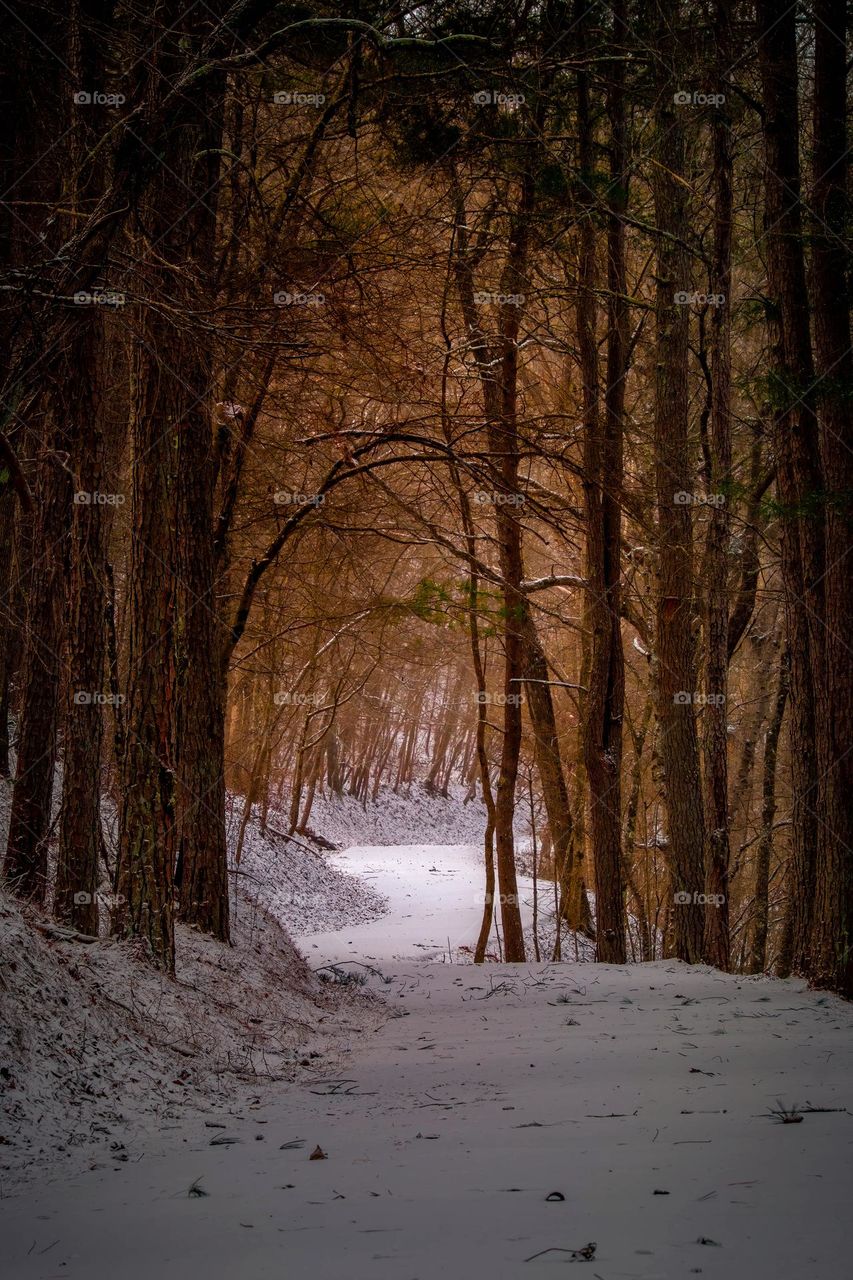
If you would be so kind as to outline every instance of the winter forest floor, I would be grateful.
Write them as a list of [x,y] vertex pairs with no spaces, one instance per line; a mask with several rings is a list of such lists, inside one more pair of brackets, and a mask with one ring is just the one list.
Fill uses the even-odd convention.
[[[64,1139],[65,1156],[54,1153],[62,1128],[52,1100],[65,1087],[71,1112],[92,1126],[98,1105],[45,1075],[34,1097],[20,1098],[10,1151],[30,1158],[7,1163],[0,1202],[3,1274],[13,1280],[85,1277],[89,1280],[285,1280],[469,1280],[550,1275],[570,1264],[591,1279],[832,1280],[848,1273],[847,1223],[853,1179],[853,1007],[794,981],[747,979],[668,962],[618,968],[585,963],[474,966],[458,962],[476,937],[481,912],[479,851],[474,844],[363,844],[326,858],[279,848],[252,831],[241,864],[247,875],[238,906],[237,944],[223,961],[205,941],[184,936],[185,982],[194,991],[155,1000],[131,959],[109,944],[85,948],[46,938],[25,954],[44,1009],[41,1056],[72,1033],[61,1002],[70,984],[102,994],[87,1016],[91,1061],[108,1052],[107,1000],[131,1004],[140,1041],[160,1027],[149,1080],[140,1083],[132,1043],[113,1049],[103,1085],[104,1135]],[[222,1008],[215,1036],[210,1008],[217,973],[223,997],[239,994],[241,1010]],[[308,972],[327,964],[366,981],[321,983]],[[310,968],[301,967],[276,921],[289,924]],[[257,1051],[275,1041],[277,1054],[265,1078]],[[795,1124],[770,1115],[780,1105],[799,1108]],[[298,980],[278,991],[283,959]],[[448,834],[438,820],[421,828],[441,840]],[[77,1045],[76,1072],[92,1087]],[[117,1101],[123,1058],[128,1079]],[[10,912],[5,928],[24,928]],[[12,1039],[3,1053],[24,1052]],[[39,1140],[39,1106],[47,1119]]]

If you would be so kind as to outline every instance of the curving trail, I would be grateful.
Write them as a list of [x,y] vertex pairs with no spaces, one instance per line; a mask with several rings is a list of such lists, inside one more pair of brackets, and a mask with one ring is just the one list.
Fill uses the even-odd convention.
[[372,920],[339,930],[299,936],[299,945],[310,957],[315,950],[327,961],[358,959],[372,961],[433,960],[446,961],[458,958],[460,948],[473,947],[479,931],[483,900],[482,850],[472,845],[402,845],[398,846],[355,846],[328,859],[334,866],[369,886],[387,900],[386,911]]

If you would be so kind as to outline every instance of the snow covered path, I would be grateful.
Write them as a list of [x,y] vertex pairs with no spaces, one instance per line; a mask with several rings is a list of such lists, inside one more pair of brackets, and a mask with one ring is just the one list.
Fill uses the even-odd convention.
[[[297,941],[313,965],[315,953],[330,962],[363,961],[462,962],[471,960],[482,921],[484,882],[482,846],[469,844],[433,845],[355,846],[328,858],[333,868],[357,879],[386,902],[385,911],[346,927],[315,932],[297,931]],[[542,955],[552,953],[545,940],[553,934],[554,905],[550,884],[541,881],[538,888],[539,932]],[[518,875],[518,890],[528,949],[532,953],[534,886],[531,878]],[[489,939],[488,957],[496,961],[501,953],[494,926]],[[584,938],[574,940],[581,952],[592,949]],[[564,942],[564,955],[573,955],[573,942]]]
[[[461,852],[432,850],[418,863],[409,850],[382,850],[353,851],[350,865],[389,897],[389,913],[374,925],[301,940],[315,965],[360,951],[387,979],[372,978],[398,1016],[351,1047],[343,1072],[305,1085],[272,1088],[235,1113],[226,1130],[205,1128],[200,1119],[158,1136],[117,1169],[89,1172],[0,1201],[3,1275],[23,1279],[144,1280],[506,1280],[552,1274],[569,1264],[591,1280],[683,1280],[838,1280],[848,1273],[853,1123],[853,1008],[838,999],[808,992],[801,983],[743,979],[668,962],[623,969],[592,965],[461,966],[390,959],[422,940],[437,952],[466,939],[466,922],[441,916],[440,883],[458,890],[466,879]],[[797,1124],[778,1124],[766,1114],[777,1101],[815,1107]],[[409,892],[432,916],[403,922],[399,914]],[[328,1158],[308,1159],[317,1144]]]
[[449,949],[455,958],[460,947],[472,947],[476,941],[483,910],[483,858],[481,850],[471,846],[405,845],[397,846],[356,846],[328,859],[338,869],[359,878],[387,900],[387,913],[377,919],[341,930],[302,935],[297,942],[310,961],[316,951],[324,961],[413,961],[448,960]]

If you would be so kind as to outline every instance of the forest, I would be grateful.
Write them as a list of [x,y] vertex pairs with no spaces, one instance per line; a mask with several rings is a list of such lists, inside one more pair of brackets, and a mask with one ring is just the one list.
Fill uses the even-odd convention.
[[585,960],[612,967],[683,962],[706,980],[799,979],[798,991],[853,998],[853,385],[847,0],[356,0],[63,0],[16,0],[5,7],[6,55],[0,68],[0,750],[2,902],[24,925],[0,951],[2,966],[45,944],[57,954],[122,956],[169,989],[191,981],[179,938],[238,953],[236,915],[253,891],[258,841],[278,842],[270,893],[339,844],[368,845],[356,825],[341,839],[329,813],[384,814],[390,846],[404,799],[476,833],[437,838],[426,816],[417,846],[473,845],[466,936],[441,938],[441,959],[492,967]]
[[[264,807],[275,796],[295,833],[306,828],[317,787],[371,797],[382,781],[405,782],[422,754],[430,787],[459,778],[486,803],[484,935],[498,905],[508,961],[525,959],[516,906],[513,817],[529,775],[545,832],[544,865],[559,884],[565,921],[594,930],[599,961],[633,958],[668,956],[757,972],[797,973],[848,995],[853,991],[851,437],[846,6],[816,3],[812,16],[771,6],[441,4],[347,14],[261,3],[213,6],[20,6],[3,86],[3,372],[1,770],[10,775],[10,715],[17,765],[3,876],[14,894],[52,908],[55,919],[96,934],[100,876],[121,896],[110,928],[147,939],[154,962],[173,967],[175,917],[228,940],[225,787]],[[107,794],[119,810],[116,849],[106,851],[99,806]],[[56,759],[64,761],[59,819],[51,814]]]

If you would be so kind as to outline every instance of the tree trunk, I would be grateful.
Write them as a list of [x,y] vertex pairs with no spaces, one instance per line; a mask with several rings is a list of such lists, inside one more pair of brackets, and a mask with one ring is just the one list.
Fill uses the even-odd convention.
[[789,688],[789,655],[786,650],[781,659],[775,705],[765,742],[763,769],[762,808],[762,831],[756,858],[754,898],[755,920],[747,971],[753,974],[763,973],[766,967],[769,914],[769,892],[770,866],[774,840],[774,825],[776,809],[776,782],[778,745]]
[[[114,448],[109,448],[107,435],[111,419],[104,403],[112,327],[98,306],[84,309],[61,357],[59,413],[71,405],[69,436],[75,492],[71,529],[66,655],[68,684],[64,722],[63,787],[54,911],[55,918],[86,934],[98,933],[97,893],[103,837],[100,813],[105,689],[107,583],[106,568],[110,515],[119,497],[108,477],[114,473]],[[98,112],[75,111],[69,136],[73,178],[68,198],[77,213],[90,207],[104,192],[103,164],[89,160],[107,126]],[[71,58],[75,87],[82,92],[104,89],[104,45],[94,37],[88,3],[72,4]]]
[[[480,964],[484,963],[494,915],[494,899],[496,887],[494,837],[496,819],[495,804],[491,783],[489,760],[486,745],[487,712],[485,703],[486,679],[480,648],[477,612],[478,580],[472,568],[469,584],[469,627],[470,643],[478,694],[476,740],[476,754],[486,814],[486,826],[483,838],[485,876],[484,905],[480,929],[474,952],[474,962]],[[473,546],[473,533],[468,533],[469,548]],[[470,518],[467,523],[470,530]]]
[[549,682],[550,673],[529,604],[525,601],[522,607],[522,625],[524,644],[524,675],[529,717],[534,739],[534,753],[552,845],[555,876],[561,887],[561,918],[573,932],[582,928],[580,883],[570,799],[562,762],[553,698]]
[[107,509],[100,500],[108,489],[101,397],[105,336],[100,316],[92,314],[89,328],[78,332],[71,347],[64,382],[69,401],[80,415],[72,427],[77,462],[71,536],[71,557],[66,642],[68,670],[65,721],[63,789],[54,912],[56,918],[83,933],[98,934],[97,892],[102,841],[100,806],[105,687],[105,628],[107,587],[104,569],[107,549]]
[[[495,523],[502,588],[504,623],[503,735],[495,800],[496,858],[506,961],[515,963],[526,959],[516,874],[513,827],[515,795],[522,735],[521,682],[524,671],[524,645],[523,622],[527,602],[522,590],[523,562],[520,518],[518,508],[519,452],[517,412],[520,306],[505,302],[500,308],[499,335],[493,351],[485,337],[476,313],[472,272],[468,258],[464,207],[457,191],[455,207],[457,248],[455,263],[460,300],[483,390],[487,442],[492,461],[491,474],[495,488]],[[524,296],[527,286],[524,275],[535,186],[529,171],[522,176],[518,207],[512,218],[507,255],[501,281],[501,293],[507,297]]]
[[[732,171],[731,126],[725,102],[715,109],[713,128],[714,166],[714,239],[711,293],[723,297],[723,303],[712,308],[710,473],[708,479],[712,506],[704,558],[705,704],[702,721],[705,768],[705,883],[706,897],[703,955],[706,962],[726,971],[730,968],[729,909],[728,721],[728,583],[732,452],[731,429],[731,339]],[[731,58],[731,0],[717,0],[715,29],[719,82],[723,83]]]
[[649,919],[648,898],[636,880],[635,865],[636,843],[636,830],[643,776],[643,751],[653,717],[654,709],[653,699],[649,697],[643,709],[639,726],[633,732],[634,760],[631,768],[630,785],[625,812],[624,831],[622,841],[625,877],[635,899],[640,935],[641,959],[645,961],[655,959],[655,936]]
[[[586,621],[590,636],[589,669],[585,702],[583,752],[590,793],[590,809],[596,897],[596,960],[608,963],[625,963],[626,949],[621,844],[621,786],[624,671],[620,620],[622,443],[627,347],[624,216],[627,177],[624,107],[624,62],[618,59],[610,74],[607,108],[610,121],[610,185],[612,205],[608,212],[607,261],[608,286],[607,379],[603,415],[600,406],[595,288],[596,233],[591,206],[586,212],[581,226],[577,316],[584,403],[584,487],[586,518]],[[594,190],[593,140],[587,71],[578,72],[579,162],[584,186]],[[616,5],[613,18],[620,42],[624,37],[625,21],[624,6]]]
[[64,424],[45,445],[39,465],[39,499],[34,531],[34,548],[38,548],[29,577],[23,688],[17,756],[4,875],[12,892],[43,907],[47,891],[48,850],[57,748],[63,608],[65,592],[67,541],[72,504],[71,479],[59,459],[68,450]]
[[655,469],[658,513],[659,581],[656,615],[657,709],[668,821],[668,850],[673,892],[673,946],[676,957],[693,963],[701,959],[704,917],[700,896],[704,888],[704,830],[698,744],[693,702],[697,686],[693,594],[693,533],[690,503],[678,499],[693,492],[694,482],[688,435],[688,307],[676,304],[674,294],[690,285],[690,265],[685,246],[688,233],[685,168],[685,128],[674,98],[679,86],[675,63],[678,41],[674,33],[680,18],[678,0],[659,0],[655,7],[659,21],[654,187],[655,214],[658,231],[656,313]]
[[[521,679],[524,668],[524,647],[518,617],[522,599],[520,589],[522,580],[521,541],[517,515],[508,514],[508,507],[498,507],[496,518],[501,570],[504,583],[504,715],[498,778],[495,790],[495,828],[497,869],[506,962],[525,961],[525,948],[518,893],[514,845],[515,796],[522,736]],[[515,493],[517,483],[517,458],[501,434],[492,434],[490,449],[496,453],[504,453],[500,493]]]
[[[46,336],[47,324],[34,324],[31,297],[16,299],[14,292],[5,298],[0,326],[4,362],[1,403],[3,439],[8,443],[9,424],[24,423],[15,446],[26,450],[35,501],[33,515],[19,515],[17,538],[21,590],[15,590],[3,640],[10,645],[5,661],[20,666],[17,760],[4,869],[10,890],[43,906],[47,888],[48,848],[56,757],[62,638],[61,626],[71,505],[70,481],[62,463],[68,447],[63,412],[55,413],[56,346]],[[70,86],[53,74],[57,58],[64,62],[68,51],[67,18],[58,10],[35,7],[7,30],[0,89],[4,113],[0,127],[0,172],[9,200],[0,201],[0,265],[16,267],[8,282],[32,272],[33,284],[40,278],[45,260],[58,251],[63,238],[60,221],[53,213],[62,199],[62,165],[44,160],[56,147],[67,162],[64,140],[68,129]],[[79,321],[79,308],[53,305],[53,317],[72,327]],[[5,456],[0,464],[0,493],[8,503],[11,477]]]
[[0,615],[0,779],[10,778],[10,695],[11,681],[16,668],[17,633],[19,629],[8,598],[15,593],[15,572],[16,504],[11,489],[0,493],[0,596],[5,604]]
[[[198,332],[183,339],[180,364],[174,359],[170,366],[190,393],[180,421],[177,496],[179,574],[177,699],[178,717],[177,796],[178,846],[176,874],[180,919],[224,942],[229,942],[229,908],[225,814],[225,709],[227,685],[227,634],[221,622],[217,596],[214,547],[214,498],[217,474],[214,427],[212,422],[213,358],[207,334]],[[179,278],[187,283],[182,302],[190,310],[203,312],[213,305],[217,191],[222,128],[224,81],[215,76],[187,111],[171,166],[183,179],[176,187],[187,206],[165,248],[161,242],[160,253],[182,263]]]
[[846,64],[846,8],[844,0],[815,0],[814,164],[811,297],[813,307],[820,445],[826,498],[825,655],[824,697],[819,700],[820,713],[826,716],[827,754],[821,829],[816,872],[816,895],[810,972],[813,981],[853,997],[853,682],[850,640],[853,635],[853,426],[853,361],[850,326],[850,246],[844,239],[849,230]]
[[800,190],[798,83],[795,10],[779,13],[772,0],[761,0],[756,11],[761,32],[758,45],[764,107],[766,248],[769,290],[775,309],[772,383],[777,407],[774,431],[778,494],[782,510],[781,556],[791,663],[791,751],[793,766],[793,844],[788,910],[779,970],[808,974],[810,968],[818,849],[824,838],[823,825],[815,816],[826,812],[828,691],[824,679],[824,521],[819,499],[823,489],[814,401],[814,376],[806,284]]
[[[123,760],[117,886],[120,899],[113,926],[119,936],[144,938],[155,963],[171,974],[174,970],[174,874],[177,845],[175,803],[176,676],[174,635],[178,562],[177,533],[176,464],[184,423],[210,393],[209,386],[190,380],[197,366],[194,340],[173,313],[181,304],[183,256],[175,261],[182,209],[175,204],[176,193],[188,203],[196,197],[174,178],[173,171],[188,173],[198,140],[195,102],[190,90],[172,116],[163,143],[162,157],[140,206],[137,253],[140,296],[155,305],[140,304],[137,317],[139,341],[134,352],[132,442],[133,485],[128,603],[129,625],[126,742]],[[178,26],[162,39],[157,48],[160,72],[167,80],[183,63],[181,45],[188,37]]]

